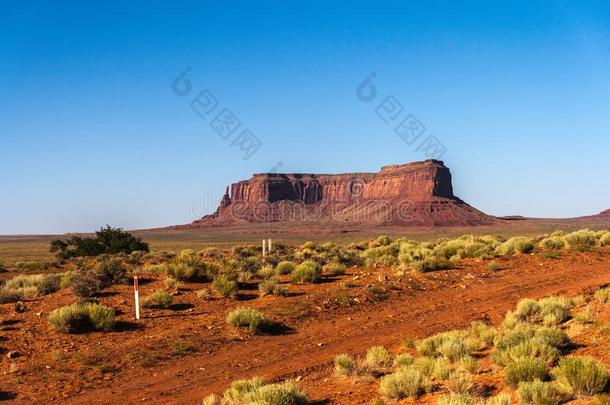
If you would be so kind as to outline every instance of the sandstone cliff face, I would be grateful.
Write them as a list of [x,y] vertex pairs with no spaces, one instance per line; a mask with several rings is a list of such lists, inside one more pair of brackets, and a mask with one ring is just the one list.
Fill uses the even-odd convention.
[[421,225],[472,225],[493,223],[497,220],[474,209],[453,195],[450,170],[441,161],[428,160],[406,164],[385,166],[377,173],[323,174],[279,174],[269,173],[255,174],[251,179],[234,183],[226,193],[217,211],[199,220],[195,224],[218,224],[240,222],[320,221],[325,222]]

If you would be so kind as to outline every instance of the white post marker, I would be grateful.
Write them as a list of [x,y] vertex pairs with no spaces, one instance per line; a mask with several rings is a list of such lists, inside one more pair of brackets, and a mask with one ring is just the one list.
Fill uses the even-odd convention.
[[136,274],[134,277],[134,293],[135,305],[136,319],[138,320],[140,319],[139,302],[138,282],[138,277]]
[[268,250],[270,254],[272,250],[272,241],[270,237],[268,240]]
[[262,241],[262,254],[264,258],[266,255],[266,241],[264,238]]

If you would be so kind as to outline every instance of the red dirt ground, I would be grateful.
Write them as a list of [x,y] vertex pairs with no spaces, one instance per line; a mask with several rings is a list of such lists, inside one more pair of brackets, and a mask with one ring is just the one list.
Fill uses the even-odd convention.
[[[227,299],[200,300],[194,292],[204,285],[188,283],[176,298],[173,310],[143,310],[144,318],[136,325],[132,312],[132,289],[128,286],[116,286],[99,301],[117,309],[120,331],[70,335],[54,332],[47,323],[50,310],[76,301],[69,289],[27,302],[28,311],[16,314],[13,304],[0,305],[0,319],[8,321],[0,332],[0,349],[19,351],[20,357],[9,359],[3,354],[0,365],[3,376],[0,388],[10,398],[22,403],[62,402],[67,403],[124,403],[138,401],[154,403],[199,403],[206,394],[221,393],[234,379],[260,376],[272,381],[296,377],[313,400],[323,403],[351,404],[370,403],[376,397],[378,383],[364,379],[357,383],[332,377],[332,358],[341,353],[360,355],[371,345],[384,345],[392,350],[398,348],[403,337],[419,338],[438,332],[467,326],[472,320],[486,320],[495,325],[523,297],[535,298],[557,294],[572,295],[592,290],[610,282],[610,251],[567,254],[555,260],[537,255],[523,255],[497,260],[501,270],[490,273],[485,262],[464,261],[454,270],[396,276],[391,269],[351,268],[347,274],[322,284],[290,286],[291,296],[255,298],[257,290],[242,289],[237,300]],[[224,318],[229,309],[244,305],[256,307],[286,327],[273,335],[253,336],[226,326]],[[160,280],[152,280],[142,286],[142,294],[160,288]],[[431,398],[423,397],[417,403],[428,403]],[[377,291],[384,291],[387,297],[381,300]],[[348,281],[356,285],[348,289],[344,284]],[[610,365],[607,353],[601,360]]]

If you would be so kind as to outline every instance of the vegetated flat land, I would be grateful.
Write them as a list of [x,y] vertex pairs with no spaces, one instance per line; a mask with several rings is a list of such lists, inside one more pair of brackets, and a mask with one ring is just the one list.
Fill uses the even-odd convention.
[[[3,376],[0,388],[4,396],[25,403],[55,401],[65,403],[124,403],[144,400],[151,403],[199,403],[205,394],[220,393],[235,379],[260,376],[272,381],[296,378],[312,399],[341,404],[369,403],[377,397],[378,381],[371,379],[354,380],[334,378],[332,359],[339,353],[362,355],[372,345],[383,345],[396,352],[403,337],[421,338],[434,333],[468,326],[472,320],[484,320],[496,326],[508,311],[523,297],[537,298],[559,294],[571,295],[588,292],[610,282],[610,249],[604,248],[592,252],[563,254],[554,259],[538,254],[496,258],[500,271],[489,271],[487,261],[465,259],[453,270],[397,275],[396,270],[384,267],[351,267],[344,275],[326,278],[322,284],[290,285],[288,297],[257,297],[256,281],[242,285],[236,298],[198,299],[195,291],[209,285],[184,283],[169,309],[143,309],[141,321],[134,320],[133,293],[131,286],[112,286],[99,299],[100,303],[116,309],[119,323],[117,331],[69,335],[53,331],[48,325],[47,316],[53,309],[75,302],[71,289],[63,289],[50,295],[28,300],[26,313],[15,313],[13,304],[0,304],[0,317],[5,321],[0,334],[0,346],[4,351],[15,350],[20,356],[10,359],[3,355],[0,365]],[[245,305],[258,308],[283,327],[268,335],[252,335],[226,325],[225,316],[232,308]],[[575,353],[591,353],[610,367],[610,341],[595,334],[582,334]],[[141,285],[142,296],[162,287],[162,277],[147,275]],[[428,394],[416,402],[433,403],[439,394]],[[489,376],[488,386],[497,389],[499,381]],[[600,320],[608,322],[607,306]],[[281,282],[287,286],[287,278],[283,275]]]
[[[610,229],[610,219],[596,219],[578,218],[576,219],[537,219],[508,221],[505,225],[489,226],[438,228],[375,227],[351,225],[341,226],[321,224],[283,223],[238,225],[220,227],[184,228],[143,230],[132,232],[151,244],[151,250],[179,251],[186,249],[201,250],[207,247],[229,248],[236,245],[245,243],[260,244],[262,239],[270,238],[289,244],[300,244],[308,240],[344,243],[371,239],[383,234],[388,236],[405,237],[415,240],[435,240],[442,236],[451,238],[466,234],[482,235],[489,234],[500,234],[506,236],[523,235],[528,236],[537,235],[559,229],[567,231],[585,228],[598,229]],[[62,235],[26,235],[22,236],[0,236],[0,264],[9,265],[33,261],[53,262],[54,257],[49,251],[49,242],[53,239],[62,238]]]

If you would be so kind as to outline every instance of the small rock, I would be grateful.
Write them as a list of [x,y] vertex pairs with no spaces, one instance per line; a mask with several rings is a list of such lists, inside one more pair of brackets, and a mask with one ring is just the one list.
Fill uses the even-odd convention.
[[319,342],[318,344],[317,342],[317,346],[322,347],[324,346],[324,343],[323,342]]
[[46,369],[50,369],[52,367],[50,365],[46,365],[45,367]]
[[9,351],[6,356],[8,357],[6,358],[12,359],[20,356],[18,351]]

